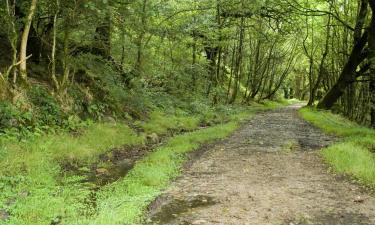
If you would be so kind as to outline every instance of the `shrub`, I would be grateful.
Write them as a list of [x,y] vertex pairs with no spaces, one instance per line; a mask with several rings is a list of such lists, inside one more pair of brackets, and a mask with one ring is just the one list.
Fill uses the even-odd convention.
[[28,95],[30,101],[33,105],[36,110],[35,119],[36,125],[51,126],[61,126],[63,123],[63,121],[66,117],[60,106],[54,97],[45,89],[40,86],[35,86],[29,90]]

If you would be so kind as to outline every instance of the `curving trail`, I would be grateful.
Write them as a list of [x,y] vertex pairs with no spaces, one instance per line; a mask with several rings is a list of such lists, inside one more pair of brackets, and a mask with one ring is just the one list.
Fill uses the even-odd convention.
[[292,106],[281,109],[260,114],[255,117],[229,138],[212,146],[190,165],[179,179],[158,199],[150,207],[148,224],[177,224],[186,225],[190,224],[255,225],[375,225],[375,194],[353,183],[349,179],[333,175],[322,161],[317,150],[331,143],[333,138],[325,135],[320,131],[298,117],[297,110],[299,106]]

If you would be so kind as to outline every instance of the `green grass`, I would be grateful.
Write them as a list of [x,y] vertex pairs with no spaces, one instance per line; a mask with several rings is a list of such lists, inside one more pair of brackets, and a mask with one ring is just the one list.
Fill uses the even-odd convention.
[[[258,111],[275,108],[280,103],[269,106],[259,105],[247,107],[225,107],[194,115],[179,112],[172,115],[154,112],[148,121],[139,123],[146,133],[139,135],[129,127],[119,123],[115,124],[107,123],[93,124],[85,129],[83,133],[75,136],[64,132],[43,136],[37,136],[22,142],[0,138],[0,209],[5,209],[12,214],[8,221],[0,220],[0,224],[29,225],[42,225],[61,220],[61,224],[133,224],[140,221],[145,207],[159,194],[161,190],[167,187],[170,181],[180,174],[182,164],[186,159],[186,154],[197,149],[204,143],[211,142],[226,136],[235,130],[241,121],[247,119]],[[100,155],[114,148],[126,145],[132,146],[144,144],[146,134],[154,133],[159,135],[178,130],[185,130],[190,132],[172,138],[164,145],[137,163],[133,170],[125,177],[109,185],[102,187],[95,194],[97,207],[90,203],[89,199],[93,199],[92,183],[81,182],[87,178],[83,176],[65,174],[62,167],[66,161],[88,170],[90,165],[97,163]],[[209,121],[216,125],[210,128],[194,131],[200,123]]]
[[65,132],[31,139],[23,142],[3,141],[1,147],[3,155],[0,160],[0,175],[5,172],[10,173],[20,170],[19,166],[22,166],[23,170],[30,170],[41,164],[39,161],[47,160],[59,160],[57,161],[68,159],[71,161],[83,161],[89,163],[95,161],[99,155],[110,149],[124,145],[132,145],[141,144],[144,138],[139,136],[131,129],[127,126],[119,123],[115,124],[110,124],[100,123],[89,126],[82,135],[74,136]]
[[321,111],[313,110],[308,108],[304,108],[300,110],[300,112],[304,119],[310,122],[314,125],[322,129],[327,133],[345,137],[356,136],[362,136],[371,135],[375,134],[373,130],[359,125],[339,115],[326,111]]
[[200,120],[198,116],[176,115],[166,115],[165,113],[157,111],[152,112],[148,121],[142,122],[138,122],[138,124],[145,132],[149,134],[154,133],[161,135],[166,134],[172,130],[182,130],[189,131],[193,130],[198,127]]
[[230,122],[228,123],[215,126],[210,128],[189,133],[172,138],[167,144],[137,163],[135,167],[127,177],[120,181],[112,184],[99,192],[98,202],[97,200],[99,210],[96,216],[92,218],[80,221],[78,224],[135,224],[140,223],[144,211],[148,204],[156,198],[164,188],[166,188],[171,180],[179,175],[181,171],[181,167],[186,158],[186,153],[196,150],[204,143],[211,142],[223,138],[233,132],[238,126],[238,122]]
[[299,111],[303,118],[327,133],[342,137],[342,141],[322,150],[322,155],[327,162],[339,173],[352,176],[365,185],[375,188],[375,156],[372,151],[375,147],[375,131],[352,122],[338,115],[325,111],[319,111],[308,108],[304,108]]
[[[67,160],[74,162],[86,164],[96,161],[98,156],[108,150],[117,147],[125,145],[135,145],[143,142],[143,137],[138,136],[127,126],[120,124],[94,124],[87,129],[81,136],[75,137],[66,133],[62,133],[38,138],[19,143],[4,141],[1,146],[0,169],[0,204],[1,208],[7,208],[12,214],[11,220],[5,224],[50,224],[53,219],[60,217],[75,217],[89,213],[90,209],[84,204],[82,200],[89,197],[90,192],[88,187],[79,182],[83,177],[62,177],[60,164]],[[9,199],[15,199],[15,202],[8,204]]]
[[323,150],[322,154],[326,160],[337,172],[353,176],[357,178],[361,182],[372,187],[375,187],[375,155],[366,148],[362,146],[355,143],[348,141],[350,142],[345,142],[334,145]]

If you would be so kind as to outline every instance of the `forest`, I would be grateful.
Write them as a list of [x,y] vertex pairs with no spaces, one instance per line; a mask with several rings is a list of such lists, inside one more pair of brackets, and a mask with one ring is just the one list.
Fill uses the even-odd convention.
[[[374,224],[375,197],[371,192],[375,187],[375,13],[375,0],[151,0],[0,0],[0,224],[28,225],[49,224],[214,224],[214,215],[220,224],[329,224],[331,220],[343,224]],[[232,160],[233,165],[241,165],[248,156],[249,163],[237,170],[249,167],[257,173],[228,184],[251,186],[250,190],[270,190],[268,194],[277,193],[271,188],[298,185],[294,182],[274,184],[271,179],[266,187],[252,186],[254,179],[266,179],[284,170],[287,177],[303,176],[294,171],[305,171],[311,179],[320,180],[318,168],[326,168],[333,173],[323,178],[336,180],[326,189],[337,195],[344,195],[343,186],[355,191],[345,199],[321,198],[327,204],[314,207],[326,212],[330,203],[345,207],[318,219],[315,211],[301,207],[292,212],[281,223],[281,211],[265,216],[269,211],[260,207],[254,221],[245,213],[231,217],[231,210],[239,213],[237,202],[249,202],[240,197],[223,205],[222,200],[210,200],[213,196],[199,195],[170,202],[164,199],[176,198],[169,189],[185,178],[194,184],[211,181],[203,177],[189,177],[189,171],[202,160],[207,167],[212,160],[230,172],[223,185],[237,172],[222,159]],[[275,169],[265,176],[260,175],[265,169],[256,163],[251,151],[260,151],[259,160]],[[355,182],[349,187],[334,178],[336,173]],[[329,185],[305,180],[306,189]],[[279,204],[286,204],[288,191],[281,189]],[[219,196],[233,196],[225,186]],[[369,189],[365,194],[356,192],[358,185]],[[247,156],[237,155],[243,146],[247,146]],[[361,212],[357,215],[348,209],[353,204]],[[269,151],[280,157],[270,161]],[[318,199],[312,202],[300,201],[305,205],[314,205]],[[299,168],[300,164],[319,166]],[[198,214],[185,215],[196,209]],[[198,174],[211,173],[206,171],[193,172]],[[202,187],[198,192],[210,192]],[[290,166],[279,166],[282,161]],[[212,186],[217,176],[212,175]],[[224,154],[216,159],[214,154]],[[316,188],[310,193],[320,193]],[[309,151],[316,155],[310,158]]]

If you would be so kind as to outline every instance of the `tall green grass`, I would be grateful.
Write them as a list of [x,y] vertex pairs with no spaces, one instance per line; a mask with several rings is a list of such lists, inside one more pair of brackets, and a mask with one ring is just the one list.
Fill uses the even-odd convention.
[[63,133],[45,136],[18,143],[14,142],[3,141],[1,146],[0,171],[0,206],[10,211],[12,215],[10,221],[0,221],[6,224],[51,224],[51,221],[55,220],[61,217],[69,217],[73,218],[88,213],[91,209],[87,207],[83,200],[89,198],[90,192],[90,187],[80,182],[84,177],[63,177],[61,165],[66,161],[75,162],[83,164],[87,164],[96,161],[99,155],[112,148],[119,147],[125,145],[135,145],[143,142],[143,137],[137,135],[127,126],[120,124],[94,124],[87,129],[82,135],[76,137],[67,133]]
[[364,184],[375,188],[375,156],[373,151],[375,148],[375,131],[369,128],[361,126],[344,118],[341,116],[325,111],[319,111],[309,108],[304,108],[299,111],[303,118],[324,131],[330,134],[336,135],[343,138],[340,142],[332,145],[322,150],[322,156],[337,172],[355,177],[359,181]]

